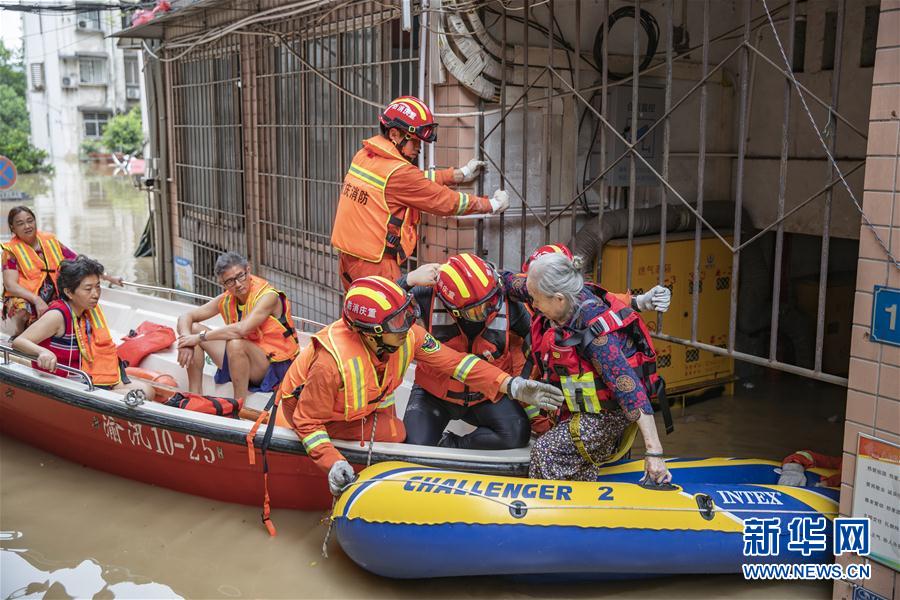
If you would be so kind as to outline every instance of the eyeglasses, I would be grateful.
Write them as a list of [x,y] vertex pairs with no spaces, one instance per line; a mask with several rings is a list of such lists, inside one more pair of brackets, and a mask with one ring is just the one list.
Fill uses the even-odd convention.
[[236,276],[222,281],[222,285],[226,288],[234,287],[237,283],[246,281],[249,272],[246,270]]

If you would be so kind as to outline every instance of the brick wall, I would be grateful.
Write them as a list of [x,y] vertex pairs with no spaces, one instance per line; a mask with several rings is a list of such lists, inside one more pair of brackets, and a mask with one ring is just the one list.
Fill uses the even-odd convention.
[[[852,511],[852,498],[856,461],[857,434],[861,432],[900,444],[900,348],[872,342],[869,338],[874,285],[886,285],[900,289],[900,270],[891,264],[869,229],[865,225],[861,227],[856,297],[855,301],[844,441],[840,513],[848,517]],[[900,197],[898,185],[899,158],[897,150],[900,118],[900,0],[882,0],[872,90],[863,208],[882,239],[887,243],[895,256],[900,256]],[[872,561],[872,579],[858,584],[886,598],[900,598],[900,573]],[[833,598],[850,600],[853,586],[845,582],[836,582]]]

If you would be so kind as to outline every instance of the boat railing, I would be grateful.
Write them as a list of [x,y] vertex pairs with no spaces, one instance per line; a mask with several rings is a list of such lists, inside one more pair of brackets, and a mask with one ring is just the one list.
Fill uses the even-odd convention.
[[[37,357],[17,350],[4,344],[0,344],[0,353],[3,357],[2,362],[4,366],[11,364],[10,356],[16,356],[31,361],[35,361]],[[78,376],[83,381],[87,388],[87,391],[94,391],[95,388],[89,375],[84,371],[67,366],[58,364],[56,369]]]
[[[171,299],[175,296],[180,296],[196,300],[207,302],[213,299],[212,297],[176,289],[133,282],[123,281],[123,286],[132,287],[136,289],[165,294]],[[302,332],[307,330],[317,331],[325,327],[325,324],[317,322],[313,320],[292,316],[295,323]]]

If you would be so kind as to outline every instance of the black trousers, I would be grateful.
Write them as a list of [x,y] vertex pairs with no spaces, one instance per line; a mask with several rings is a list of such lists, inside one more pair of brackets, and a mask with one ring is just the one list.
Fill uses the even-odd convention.
[[521,405],[507,396],[503,396],[497,403],[485,401],[466,407],[436,397],[417,385],[414,384],[403,419],[407,434],[406,443],[434,446],[439,445],[445,428],[451,420],[462,420],[476,427],[475,431],[464,436],[449,435],[442,445],[468,449],[486,449],[495,450],[525,447],[530,439],[530,423]]

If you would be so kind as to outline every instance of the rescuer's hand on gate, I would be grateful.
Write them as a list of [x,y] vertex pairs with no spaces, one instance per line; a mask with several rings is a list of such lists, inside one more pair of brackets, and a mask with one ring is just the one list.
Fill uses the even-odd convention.
[[39,367],[47,371],[55,371],[57,364],[57,357],[53,352],[47,349],[41,349],[37,356],[36,361]]
[[346,487],[355,481],[356,477],[354,470],[347,461],[341,460],[333,464],[328,474],[328,482],[331,493],[335,496],[340,496]]
[[492,211],[491,214],[500,214],[509,208],[509,202],[508,193],[504,190],[501,189],[494,192],[493,196],[489,199]]
[[465,165],[454,170],[454,181],[457,183],[467,183],[476,179],[485,167],[487,163],[476,159],[472,159]]
[[406,281],[409,286],[432,286],[436,283],[439,269],[441,265],[437,263],[430,263],[421,266],[407,274]]
[[654,310],[660,312],[666,312],[670,306],[671,300],[671,290],[663,286],[656,285],[646,293],[634,296],[635,303],[639,310],[644,311]]
[[669,471],[663,458],[659,457],[651,457],[647,456],[644,460],[645,473],[641,480],[642,482],[646,481],[650,481],[657,484],[670,483],[672,479],[671,473]]
[[554,386],[538,381],[525,379],[521,377],[516,377],[511,380],[508,390],[508,395],[513,399],[536,407],[542,410],[555,411],[560,407],[564,400],[561,390]]
[[806,486],[807,480],[804,467],[800,464],[796,463],[787,463],[782,466],[782,472],[777,483],[780,485],[800,487]]

